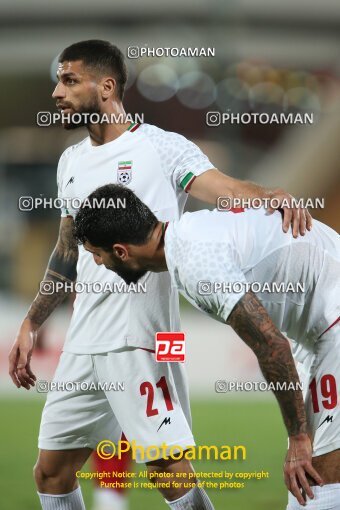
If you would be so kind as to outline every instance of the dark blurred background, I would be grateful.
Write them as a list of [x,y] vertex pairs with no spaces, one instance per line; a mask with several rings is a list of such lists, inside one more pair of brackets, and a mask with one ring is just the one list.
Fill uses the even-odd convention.
[[[126,55],[128,46],[150,47],[182,47],[215,48],[215,57],[145,57],[128,60],[129,80],[124,103],[127,112],[144,114],[144,121],[182,134],[196,141],[208,154],[218,168],[235,177],[251,179],[268,186],[281,186],[299,197],[326,197],[326,210],[314,210],[312,214],[339,229],[340,219],[335,210],[339,189],[339,41],[340,3],[330,0],[320,3],[308,0],[281,3],[262,0],[234,2],[228,1],[164,2],[144,1],[134,5],[130,2],[102,0],[95,2],[60,2],[2,0],[0,7],[0,81],[2,93],[0,97],[0,164],[1,206],[0,285],[4,292],[30,298],[35,290],[42,266],[55,240],[59,218],[55,210],[46,210],[24,213],[18,211],[17,201],[20,195],[56,196],[55,178],[57,161],[63,149],[86,135],[85,131],[65,132],[60,126],[36,127],[36,116],[38,111],[56,111],[52,97],[57,55],[66,46],[76,41],[92,38],[107,39],[117,44]],[[204,120],[208,110],[234,113],[255,112],[314,112],[313,126],[265,124],[228,124],[209,128]]]

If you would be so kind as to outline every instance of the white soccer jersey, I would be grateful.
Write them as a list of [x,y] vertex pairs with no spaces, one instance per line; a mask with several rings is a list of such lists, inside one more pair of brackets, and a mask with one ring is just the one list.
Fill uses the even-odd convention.
[[[67,149],[60,158],[58,169],[58,196],[66,200],[66,206],[75,204],[70,199],[84,199],[98,187],[111,183],[121,183],[132,189],[149,207],[161,221],[178,219],[183,211],[189,186],[195,177],[212,168],[212,164],[197,146],[179,134],[168,132],[148,124],[134,124],[118,138],[108,143],[98,146],[92,146],[89,136],[78,144]],[[74,305],[74,309],[63,351],[79,354],[92,354],[116,350],[128,345],[154,349],[154,335],[156,331],[176,331],[180,329],[177,291],[171,288],[169,273],[147,273],[140,283],[145,284],[146,292],[130,292],[122,293],[105,291],[101,293],[91,292],[78,293]],[[116,274],[96,265],[91,254],[79,246],[79,258],[77,268],[77,281],[82,284],[97,282],[104,284],[123,283],[122,279]],[[62,212],[62,216],[75,216],[76,208],[65,207]]]
[[[314,220],[312,231],[296,239],[282,231],[282,218],[279,212],[269,215],[264,208],[255,210],[250,209],[236,213],[204,210],[193,213],[185,213],[179,221],[170,222],[165,235],[165,250],[167,265],[175,287],[194,305],[220,321],[225,322],[235,305],[248,289],[250,283],[258,282],[256,294],[265,307],[276,326],[290,337],[306,347],[317,339],[340,315],[340,245],[339,236],[327,226]],[[286,292],[270,292],[277,289],[282,282],[284,289],[294,289]],[[305,291],[295,292],[297,288]],[[276,281],[276,288],[271,284]]]

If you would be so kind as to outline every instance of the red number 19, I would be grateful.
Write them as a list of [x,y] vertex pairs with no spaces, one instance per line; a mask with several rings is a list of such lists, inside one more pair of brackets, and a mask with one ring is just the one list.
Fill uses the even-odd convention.
[[[336,381],[334,376],[330,374],[326,374],[321,377],[320,382],[320,389],[323,399],[321,402],[324,408],[328,410],[335,408],[338,402],[337,393]],[[315,378],[310,382],[309,388],[311,392],[312,402],[314,413],[320,412],[317,390],[317,383]]]

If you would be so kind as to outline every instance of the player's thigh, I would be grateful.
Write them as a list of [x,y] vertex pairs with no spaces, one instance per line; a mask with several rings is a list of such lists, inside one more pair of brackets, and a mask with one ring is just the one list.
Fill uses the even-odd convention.
[[312,460],[313,466],[320,475],[323,480],[324,484],[333,484],[337,483],[340,484],[340,449],[336,449],[325,454],[317,456],[314,456]]
[[[121,352],[114,352],[95,356],[96,371],[101,380],[106,381],[124,382],[124,391],[107,391],[106,394],[116,418],[123,430],[128,441],[133,441],[145,448],[155,445],[157,447],[163,443],[170,445],[189,446],[194,444],[191,429],[182,407],[173,372],[169,363],[157,363],[154,358],[154,354],[142,349],[128,349]],[[140,452],[137,452],[136,462],[145,462],[150,459],[140,457]],[[153,450],[154,459],[162,457]]]

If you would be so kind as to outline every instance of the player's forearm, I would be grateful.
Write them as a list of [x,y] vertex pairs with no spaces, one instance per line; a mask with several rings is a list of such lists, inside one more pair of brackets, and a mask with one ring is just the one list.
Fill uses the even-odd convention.
[[[275,389],[274,393],[278,401],[289,436],[293,436],[306,433],[306,417],[302,393],[298,388],[299,379],[289,345],[287,340],[275,326],[262,305],[253,293],[249,292],[237,303],[227,322],[254,352],[257,357],[262,372],[267,382],[272,383]],[[278,390],[283,387],[293,387],[297,389]]]
[[[269,383],[273,383],[275,388],[273,391],[280,406],[281,411],[286,427],[289,436],[295,436],[301,434],[305,434],[307,430],[307,425],[302,392],[299,388],[299,379],[287,340],[278,336],[280,335],[271,334],[273,341],[273,346],[259,356],[257,356],[260,367],[265,378]],[[284,388],[282,391],[278,388]]]
[[[275,203],[280,202],[284,197],[288,202],[288,199],[292,198],[290,194],[281,188],[268,188],[257,184],[250,181],[244,181],[236,179],[230,177],[229,186],[229,195],[226,192],[226,196],[231,196],[233,198],[237,198],[246,200],[259,199],[273,199],[275,196],[276,200]],[[221,192],[219,196],[223,195]]]
[[218,197],[224,196],[229,198],[248,199],[259,198],[259,199],[271,197],[273,191],[263,187],[250,181],[243,181],[229,176],[216,169],[212,169],[195,178],[190,188],[189,193],[196,198],[215,205]]
[[273,191],[250,181],[244,181],[237,179],[229,177],[229,186],[230,192],[233,198],[247,199],[260,198],[258,199],[266,198],[270,197]]
[[[57,245],[50,258],[39,292],[32,303],[25,319],[30,321],[32,328],[36,330],[40,327],[51,314],[57,306],[65,300],[66,296],[70,294],[70,284],[76,280],[76,268],[78,256],[78,249],[72,249],[66,250],[57,244]],[[47,294],[40,292],[44,287],[44,281],[46,286],[50,285],[53,292]]]

